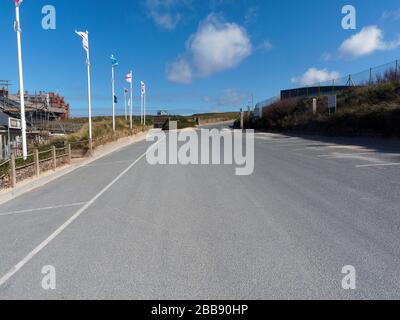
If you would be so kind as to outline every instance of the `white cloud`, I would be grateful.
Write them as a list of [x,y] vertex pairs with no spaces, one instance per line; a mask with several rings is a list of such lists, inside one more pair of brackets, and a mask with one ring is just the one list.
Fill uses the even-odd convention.
[[390,50],[397,48],[400,44],[400,37],[397,41],[389,42],[384,41],[384,37],[383,32],[379,27],[375,26],[369,26],[363,28],[360,32],[345,40],[339,48],[339,52],[341,56],[347,56],[355,58],[371,54],[377,51],[381,51]]
[[[185,58],[180,57],[171,65],[178,64],[185,64],[185,68],[191,68],[193,77],[206,77],[215,73],[234,68],[237,66],[252,53],[252,45],[245,29],[234,23],[225,22],[221,17],[214,14],[210,14],[205,21],[201,23],[196,33],[191,36],[186,44],[186,49]],[[172,78],[168,72],[168,79]],[[168,70],[171,71],[170,67]]]
[[238,107],[242,106],[246,103],[249,98],[249,94],[240,93],[234,89],[229,88],[231,89],[226,89],[222,91],[221,95],[220,95],[216,97],[205,96],[203,97],[203,101],[220,106]]
[[299,77],[295,77],[291,79],[291,82],[300,84],[301,85],[311,85],[326,81],[338,79],[340,76],[339,72],[333,71],[331,72],[326,69],[321,69],[321,70],[314,68],[309,68],[303,75]]
[[274,45],[268,40],[264,40],[264,42],[256,48],[264,51],[269,51],[273,49],[274,47]]
[[246,25],[250,24],[258,22],[257,21],[259,16],[258,9],[257,7],[250,7],[247,11],[245,15],[245,23]]
[[388,10],[383,13],[382,15],[382,19],[388,20],[399,20],[400,18],[400,9],[396,9],[398,10],[391,10],[393,11]]
[[193,0],[146,0],[146,6],[149,16],[153,19],[156,24],[162,28],[169,30],[175,29],[176,27],[183,18],[182,9],[190,6],[192,1]]
[[244,102],[248,96],[249,95],[242,94],[233,89],[225,89],[222,94],[217,100],[217,102],[219,106],[241,106]]
[[208,16],[206,20],[201,24],[196,34],[191,37],[187,45],[192,55],[194,64],[202,76],[206,76],[220,71],[233,68],[250,55],[252,51],[252,46],[247,34],[246,30],[234,23],[228,23],[222,22],[221,18],[213,14]]
[[167,73],[168,79],[172,82],[188,84],[192,82],[192,68],[184,57],[179,57],[176,61],[172,63],[167,66]]
[[324,61],[329,61],[333,59],[333,55],[332,54],[328,52],[324,52],[321,56],[321,59]]

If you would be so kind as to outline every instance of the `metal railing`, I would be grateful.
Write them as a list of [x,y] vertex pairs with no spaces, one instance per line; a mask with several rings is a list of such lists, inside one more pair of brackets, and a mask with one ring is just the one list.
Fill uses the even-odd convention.
[[257,113],[261,114],[263,109],[268,107],[281,100],[295,98],[317,97],[323,95],[335,94],[342,90],[348,89],[352,87],[358,87],[391,82],[400,84],[400,60],[396,60],[391,62],[356,73],[339,78],[312,84],[306,84],[300,87],[293,87],[286,90],[282,90],[280,96],[276,97],[276,96],[263,101],[256,104]]
[[316,96],[322,95],[333,94],[347,89],[351,87],[365,86],[389,82],[400,82],[400,60],[395,60],[395,61],[371,68],[358,73],[350,74],[346,76],[322,82],[319,82],[311,84],[305,84],[302,86],[281,91],[281,99]]

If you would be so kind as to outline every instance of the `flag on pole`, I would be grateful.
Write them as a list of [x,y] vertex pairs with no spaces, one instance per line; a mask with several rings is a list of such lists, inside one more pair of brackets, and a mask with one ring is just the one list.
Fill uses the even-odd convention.
[[141,91],[142,95],[146,94],[146,86],[144,82],[142,80],[141,83]]
[[74,32],[82,38],[82,43],[83,47],[88,54],[89,51],[89,40],[88,31],[84,32],[78,31],[80,32],[76,31]]
[[17,5],[17,7],[21,5],[23,1],[24,0],[14,0],[15,4],[16,7]]
[[112,66],[115,67],[119,65],[117,59],[113,56],[115,55],[111,55],[111,58]]
[[132,77],[133,79],[132,72],[131,72],[127,74],[125,78],[126,82],[131,83],[132,83]]

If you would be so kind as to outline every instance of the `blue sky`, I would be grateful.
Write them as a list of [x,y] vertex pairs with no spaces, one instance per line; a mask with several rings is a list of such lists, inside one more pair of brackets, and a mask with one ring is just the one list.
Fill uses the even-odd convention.
[[[140,79],[147,83],[148,105],[151,112],[164,108],[174,113],[192,114],[198,112],[237,110],[248,103],[252,92],[256,102],[277,95],[280,90],[308,82],[327,79],[356,72],[400,58],[400,5],[398,0],[354,0],[350,1],[324,0],[295,1],[291,0],[235,0],[139,0],[135,1],[77,0],[24,0],[21,9],[25,87],[30,91],[59,91],[71,103],[73,116],[85,116],[87,109],[85,55],[79,38],[74,34],[74,30],[89,30],[91,50],[93,105],[94,115],[111,114],[111,68],[109,56],[113,53],[121,63],[116,71],[116,86],[119,99],[118,111],[122,114],[124,79],[125,75],[131,68],[134,72],[135,96],[139,94]],[[15,35],[13,31],[14,7],[12,0],[0,0],[0,79],[13,80],[13,91],[17,91],[18,76]],[[357,9],[357,30],[342,29],[342,6],[352,4]],[[43,5],[54,5],[57,13],[56,30],[44,30],[41,25]],[[139,103],[137,96],[134,103],[136,111]]]

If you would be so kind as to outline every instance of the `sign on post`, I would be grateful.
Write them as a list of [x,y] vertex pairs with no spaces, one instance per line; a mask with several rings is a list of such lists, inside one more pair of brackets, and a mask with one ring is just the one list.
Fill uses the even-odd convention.
[[8,123],[9,121],[8,125],[9,129],[22,130],[22,121],[20,119],[10,118],[9,117]]
[[337,110],[337,95],[332,95],[328,96],[328,108],[330,113],[333,112],[334,114]]

